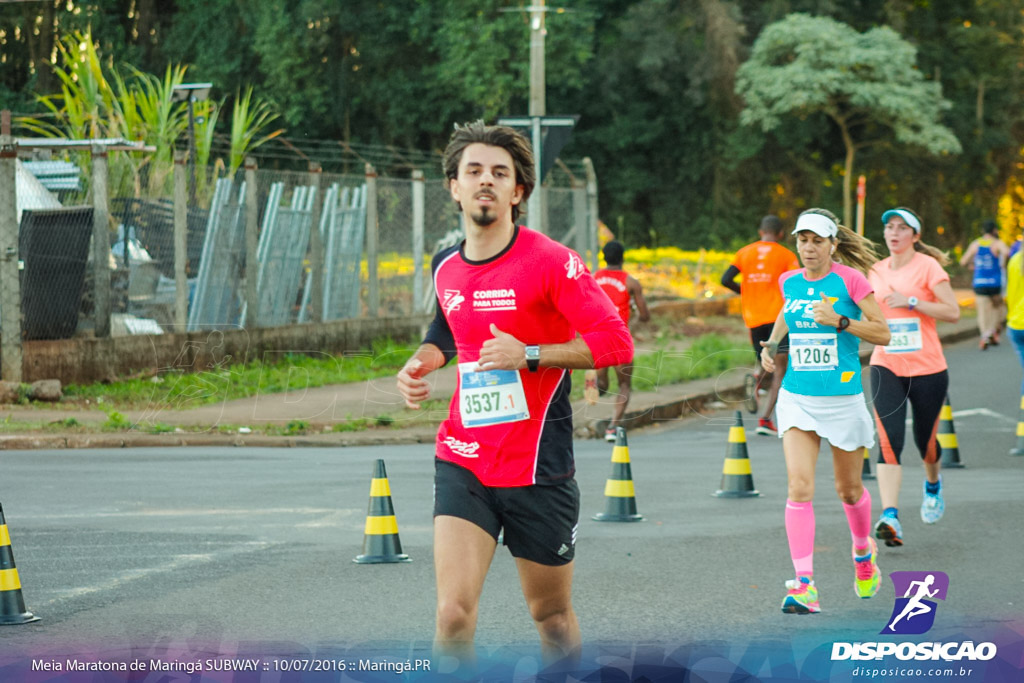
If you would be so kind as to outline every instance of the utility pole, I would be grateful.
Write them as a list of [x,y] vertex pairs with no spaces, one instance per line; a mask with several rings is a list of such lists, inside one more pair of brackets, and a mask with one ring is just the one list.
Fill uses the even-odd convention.
[[[546,14],[552,11],[559,13],[570,11],[562,7],[548,8],[543,0],[536,0],[534,4],[521,8],[508,8],[500,11],[528,11],[530,18],[530,93],[528,117],[500,117],[497,123],[528,132],[533,150],[536,185],[527,203],[527,224],[532,229],[547,235],[544,200],[545,195],[542,185],[544,167],[550,168],[561,147],[568,139],[569,133],[579,117],[546,117],[545,45],[546,28],[545,24]],[[544,160],[544,134],[549,136],[548,150],[551,161]],[[564,128],[563,132],[551,137],[549,130],[553,128]]]
[[541,187],[541,158],[543,147],[542,140],[541,119],[546,113],[545,48],[545,15],[547,11],[544,0],[537,0],[536,4],[532,4],[526,8],[530,13],[530,88],[529,115],[531,119],[531,139],[533,148],[536,185],[528,201],[527,211],[529,224],[536,231],[546,233],[543,219],[544,211]]
[[529,116],[544,116],[546,112],[545,51],[545,14],[547,10],[545,6],[545,0],[539,0],[537,4],[526,7],[530,12],[530,26],[531,30],[530,47],[530,91]]

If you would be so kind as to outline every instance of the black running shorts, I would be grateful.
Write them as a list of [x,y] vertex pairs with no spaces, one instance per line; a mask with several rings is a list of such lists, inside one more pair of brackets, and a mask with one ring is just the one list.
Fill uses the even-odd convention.
[[[769,340],[774,323],[767,324],[749,328],[752,345],[754,349],[758,364],[760,363],[761,349],[760,342]],[[788,354],[789,346],[789,336],[788,332],[781,341],[778,350],[778,354]]]
[[538,485],[502,488],[484,486],[471,471],[435,457],[434,516],[452,516],[467,520],[483,529],[496,540],[503,532],[503,541],[513,556],[548,566],[561,566],[573,560],[578,522],[580,494],[574,478],[556,485]]

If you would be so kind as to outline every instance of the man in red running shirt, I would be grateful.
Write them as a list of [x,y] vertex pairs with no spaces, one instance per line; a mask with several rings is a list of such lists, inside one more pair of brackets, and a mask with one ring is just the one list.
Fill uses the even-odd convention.
[[[650,321],[650,315],[640,282],[623,270],[624,254],[624,245],[616,240],[611,240],[602,248],[607,267],[594,273],[595,280],[616,307],[620,315],[628,326],[631,314],[631,300],[635,301],[641,322]],[[631,362],[626,364],[614,366],[618,386],[613,416],[606,430],[605,439],[612,442],[616,441],[616,427],[620,425],[631,395],[631,381],[633,366]],[[609,373],[607,367],[596,371],[596,387],[598,395],[604,395],[609,387]],[[588,379],[594,371],[587,371]]]
[[437,598],[434,650],[472,664],[479,600],[500,533],[516,561],[522,589],[548,661],[579,654],[580,632],[571,599],[574,549],[579,507],[579,490],[574,479],[570,369],[624,364],[632,360],[633,346],[628,329],[575,252],[515,222],[535,183],[533,155],[528,140],[512,129],[478,122],[456,127],[444,156],[444,170],[452,197],[463,213],[465,241],[434,256],[432,267],[437,301],[436,315],[422,344],[397,375],[398,388],[410,408],[416,409],[431,394],[426,375],[458,356],[459,379],[447,419],[441,424],[436,443],[434,498],[434,550]]

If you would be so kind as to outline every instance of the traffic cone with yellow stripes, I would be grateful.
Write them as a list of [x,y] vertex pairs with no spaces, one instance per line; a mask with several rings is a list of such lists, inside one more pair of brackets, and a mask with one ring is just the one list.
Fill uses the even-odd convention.
[[862,480],[873,480],[877,477],[872,473],[870,465],[870,450],[865,447],[864,453],[862,472]]
[[943,469],[952,469],[965,467],[960,460],[958,443],[953,420],[953,413],[947,392],[940,414],[940,418],[937,436],[941,450],[941,457],[940,464]]
[[1009,451],[1009,454],[1015,456],[1024,456],[1024,395],[1022,395],[1020,405],[1021,414],[1018,421],[1016,432],[1017,438],[1015,446]]
[[727,452],[723,468],[723,474],[719,490],[712,495],[719,497],[751,497],[761,495],[754,487],[750,463],[747,452],[745,430],[743,426],[742,411],[735,411],[736,424],[730,428]]
[[390,488],[383,459],[378,459],[375,464],[374,473],[371,482],[369,504],[365,527],[363,554],[357,556],[353,562],[364,564],[410,562],[411,558],[402,552],[397,523],[391,498]]
[[606,481],[605,493],[606,501],[605,512],[594,515],[593,519],[597,521],[616,522],[636,522],[641,521],[645,518],[637,512],[634,485],[632,481],[630,459],[626,431],[624,427],[616,427],[616,440],[612,455],[612,474]]
[[0,625],[16,625],[39,621],[38,617],[27,611],[22,594],[20,581],[14,559],[8,530],[3,512],[2,505],[0,505]]

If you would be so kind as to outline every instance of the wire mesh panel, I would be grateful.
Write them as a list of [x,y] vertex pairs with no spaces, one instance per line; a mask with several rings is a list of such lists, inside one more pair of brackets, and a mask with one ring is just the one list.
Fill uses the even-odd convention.
[[[366,185],[342,188],[338,182],[333,182],[325,194],[320,225],[321,243],[324,249],[322,298],[321,309],[324,321],[358,317],[360,313],[360,276],[366,221]],[[313,273],[310,269],[306,275],[299,317],[299,322],[305,322],[309,320]]]
[[258,268],[259,318],[260,324],[266,326],[280,326],[292,322],[303,274],[303,268],[308,248],[312,221],[312,212],[316,189],[308,186],[296,186],[291,189],[290,202],[285,196],[285,184],[281,182],[273,184],[261,229],[258,252],[259,264]]
[[22,336],[23,340],[64,339],[72,337],[77,328],[93,226],[93,209],[89,207],[23,210],[19,236],[19,256],[24,265],[21,277],[22,309]]
[[244,182],[236,183],[226,177],[217,181],[208,217],[203,247],[199,260],[199,266],[188,317],[188,331],[236,326],[240,312],[241,273],[244,256],[244,229],[245,225],[244,202],[246,187]]
[[576,223],[574,215],[572,188],[551,187],[546,189],[546,203],[545,208],[547,215],[546,223],[549,235],[554,239],[571,248],[575,248],[575,235]]
[[366,224],[366,185],[355,188],[346,188],[340,197],[334,225],[335,229],[328,234],[328,263],[332,264],[326,273],[325,299],[323,308],[325,320],[332,320],[357,317],[360,313],[359,283]]
[[[171,198],[146,199],[133,197],[116,197],[111,199],[111,214],[121,223],[121,231],[143,248],[163,275],[174,279],[174,204]],[[205,233],[210,211],[199,206],[189,206],[187,213],[187,259],[186,272],[189,277],[195,277],[205,238]],[[123,248],[118,250],[123,260],[127,257]]]

